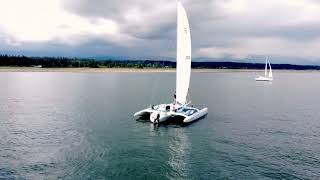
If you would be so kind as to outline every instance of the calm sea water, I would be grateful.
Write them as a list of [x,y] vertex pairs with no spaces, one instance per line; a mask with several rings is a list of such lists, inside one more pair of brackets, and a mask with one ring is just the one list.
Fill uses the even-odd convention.
[[191,83],[191,96],[194,104],[209,107],[209,113],[207,117],[185,127],[176,125],[156,126],[149,123],[137,121],[132,117],[135,112],[152,104],[172,102],[175,84],[175,73],[110,73],[106,74],[78,73],[13,72],[0,74],[0,179],[175,179],[319,179],[320,172],[320,72],[275,72],[275,80],[271,83],[253,81],[256,73],[250,72],[222,73],[193,73]]

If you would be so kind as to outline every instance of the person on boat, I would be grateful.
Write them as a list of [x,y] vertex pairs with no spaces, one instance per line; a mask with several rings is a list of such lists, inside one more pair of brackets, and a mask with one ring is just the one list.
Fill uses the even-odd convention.
[[170,108],[170,111],[172,111],[176,112],[176,105],[175,107],[176,101],[176,91],[174,94],[174,101]]
[[170,109],[170,111],[176,112],[175,104],[171,104]]
[[158,125],[159,124],[160,114],[158,112],[157,117],[155,121]]

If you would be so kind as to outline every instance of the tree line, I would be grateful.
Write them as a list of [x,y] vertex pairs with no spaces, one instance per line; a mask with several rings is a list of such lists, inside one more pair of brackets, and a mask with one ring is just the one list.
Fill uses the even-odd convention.
[[27,67],[40,66],[44,68],[73,68],[84,67],[97,68],[101,67],[114,68],[163,68],[161,67],[173,68],[173,63],[166,61],[139,61],[133,60],[135,61],[125,60],[124,61],[118,60],[98,60],[83,58],[78,58],[56,57],[36,57],[18,56],[0,55],[0,66],[6,66]]
[[[20,56],[0,55],[0,66],[30,67],[34,66],[38,67],[49,68],[79,68],[83,67],[98,68],[102,67],[113,68],[176,68],[176,62],[168,61],[164,60],[164,61],[143,60],[145,61],[137,60],[99,60],[83,58],[52,57],[34,57]],[[249,63],[227,62],[192,62],[192,68],[217,69],[264,69],[265,64],[255,63]],[[279,69],[302,70],[320,70],[320,66],[303,65],[281,64],[272,64],[272,69]]]

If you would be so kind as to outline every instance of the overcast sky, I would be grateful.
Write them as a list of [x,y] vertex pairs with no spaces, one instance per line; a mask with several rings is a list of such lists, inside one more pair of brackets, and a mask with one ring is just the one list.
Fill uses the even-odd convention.
[[[76,56],[81,57],[104,56],[156,57],[164,57],[174,59],[176,50],[176,0],[48,0],[0,0],[0,53],[21,54],[36,56]],[[191,29],[193,53],[193,59],[212,60],[231,60],[251,62],[263,62],[263,56],[268,55],[273,59],[272,63],[313,63],[320,64],[320,1],[315,0],[194,0],[181,0],[188,13]]]

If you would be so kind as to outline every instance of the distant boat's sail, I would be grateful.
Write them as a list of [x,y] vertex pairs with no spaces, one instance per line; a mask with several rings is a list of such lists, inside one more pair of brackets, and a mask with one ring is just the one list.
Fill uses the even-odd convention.
[[269,69],[270,67],[269,74],[269,78],[273,78],[272,70],[270,62],[269,63]]
[[187,98],[189,86],[191,71],[191,40],[189,24],[186,12],[180,1],[178,0],[177,3],[177,55],[176,59],[177,63],[176,78],[176,99],[177,103],[182,104],[186,104],[187,102]]
[[267,77],[267,68],[268,60],[266,56],[265,69],[265,77]]

